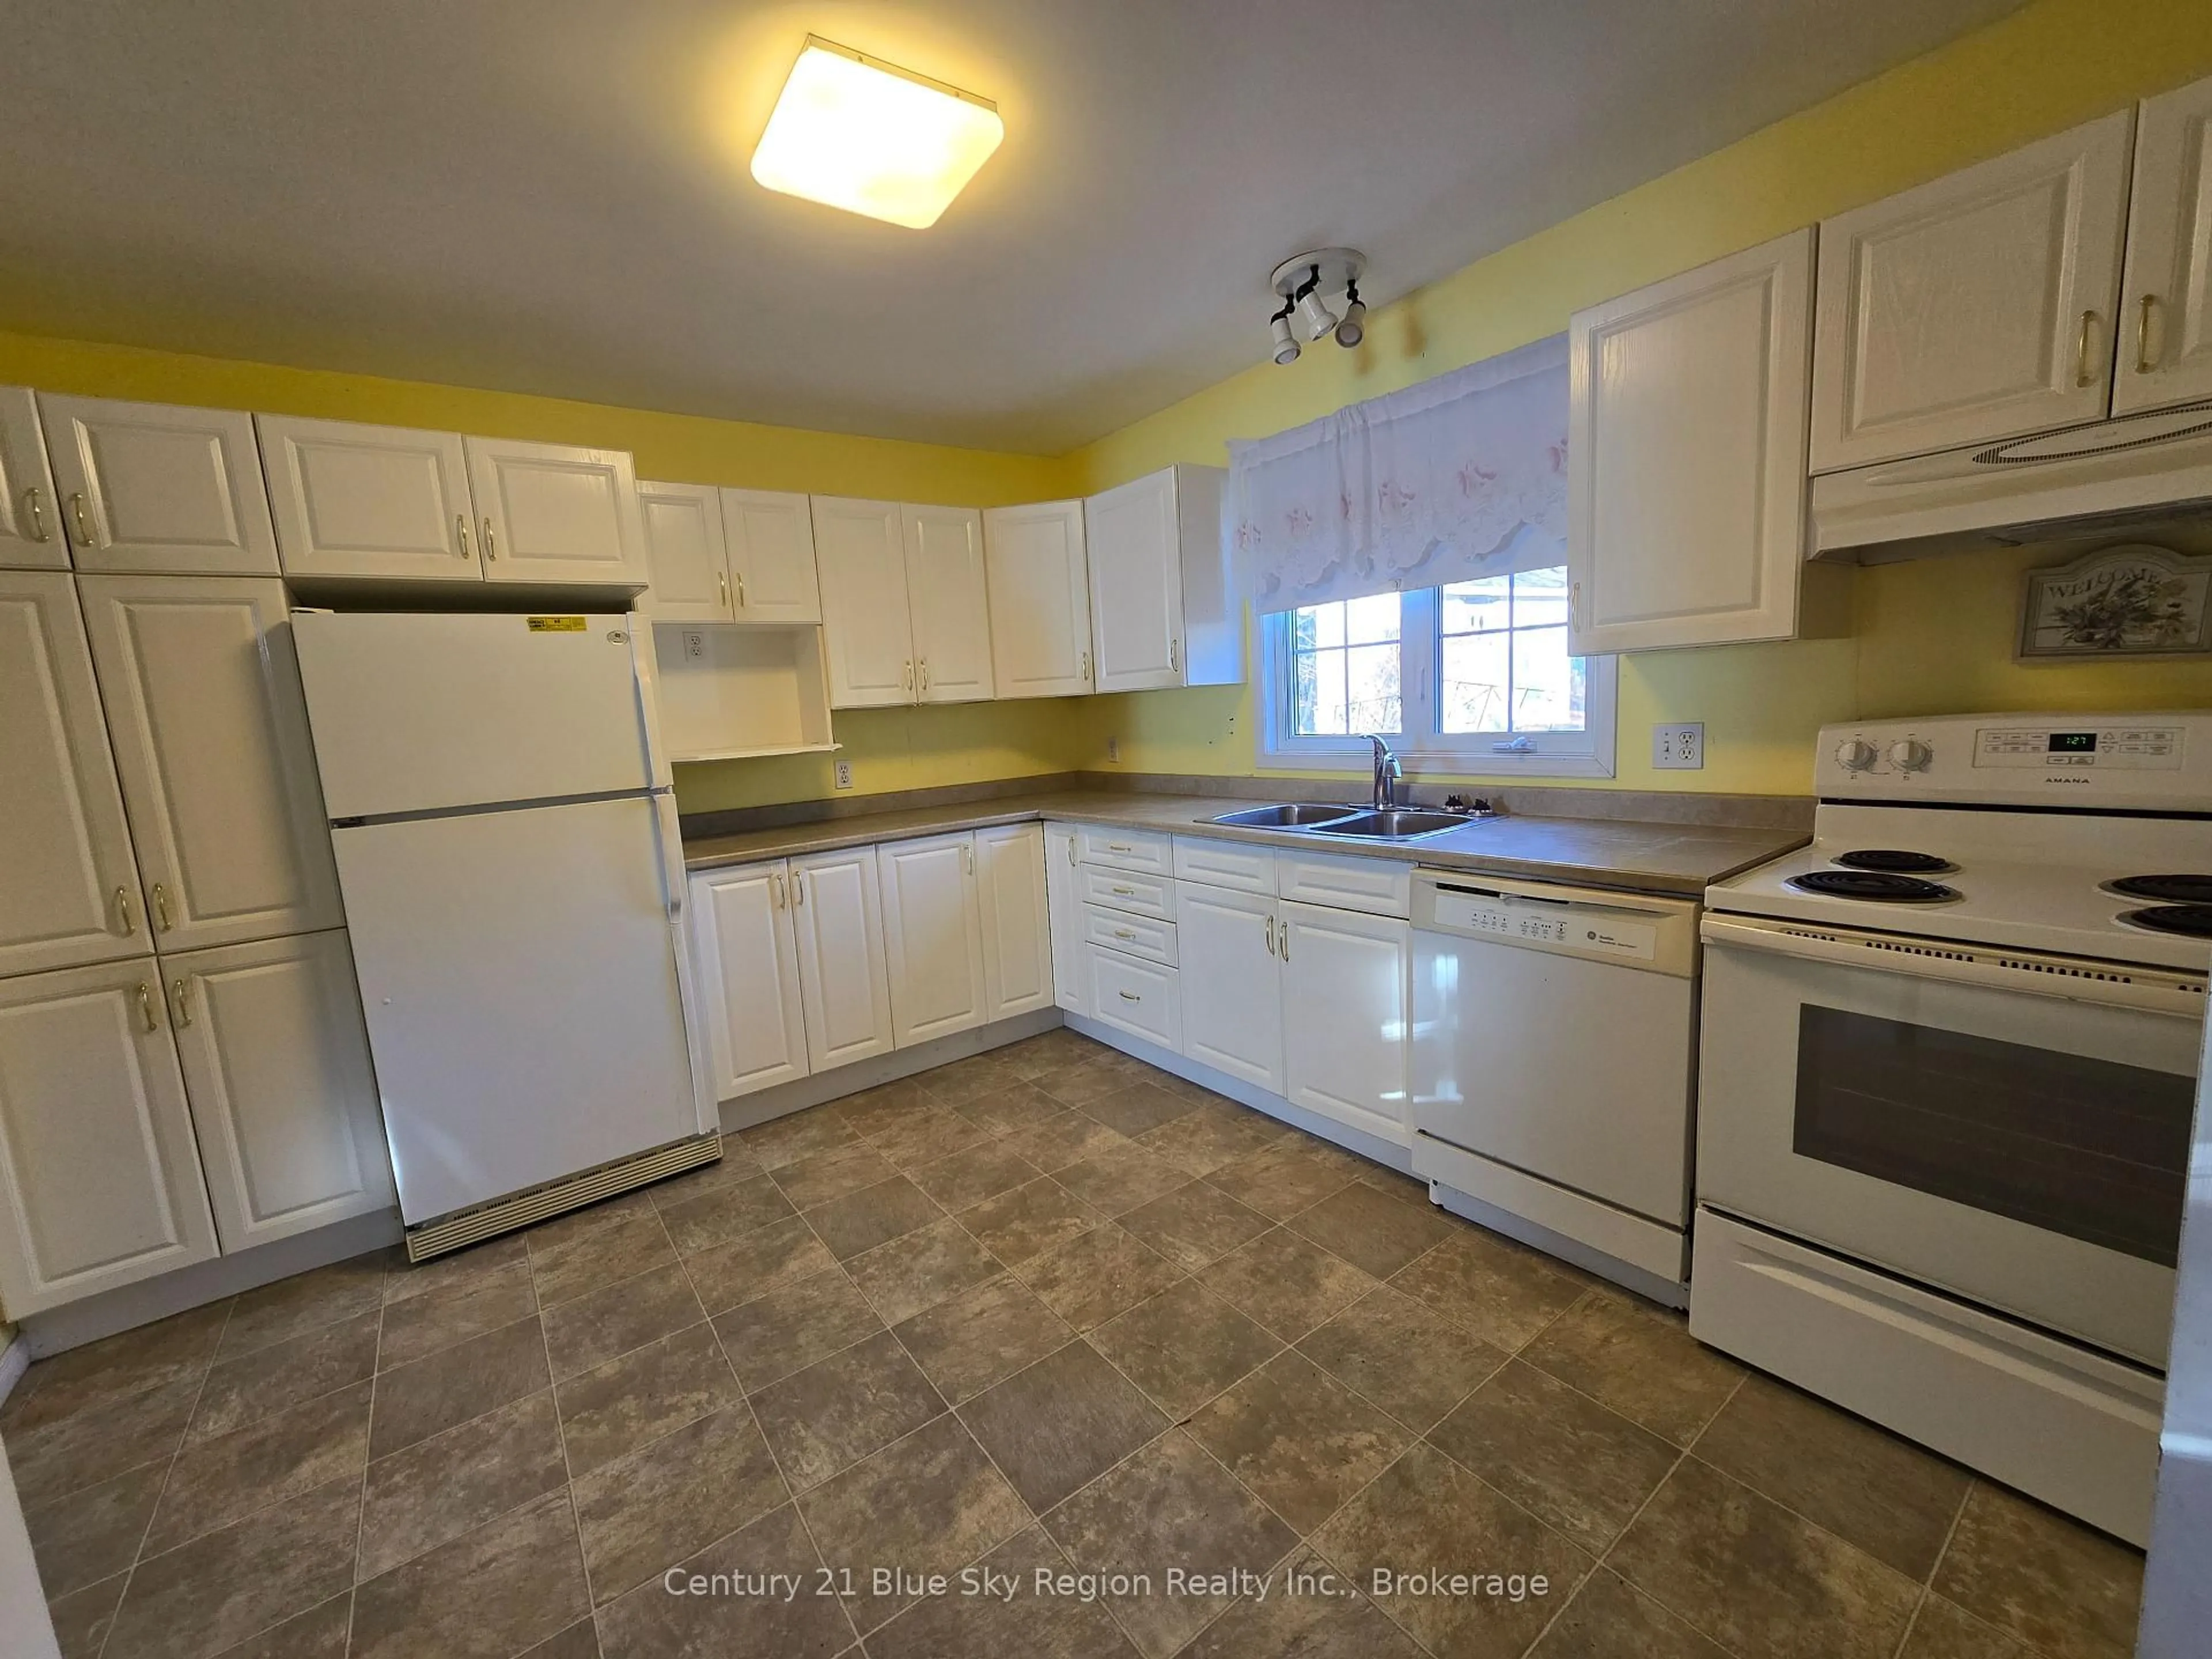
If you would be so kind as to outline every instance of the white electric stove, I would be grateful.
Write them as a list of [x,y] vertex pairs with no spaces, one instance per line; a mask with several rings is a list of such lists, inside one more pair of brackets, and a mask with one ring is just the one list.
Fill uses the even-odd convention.
[[2212,713],[1954,717],[1832,727],[1822,732],[1814,842],[1707,890],[1691,1328],[1702,1338],[2136,1542],[2147,1530],[2212,933]]

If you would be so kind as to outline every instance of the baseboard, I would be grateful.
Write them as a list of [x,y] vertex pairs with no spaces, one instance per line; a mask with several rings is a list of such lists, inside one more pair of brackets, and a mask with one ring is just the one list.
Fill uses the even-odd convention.
[[720,1103],[720,1114],[724,1133],[734,1133],[782,1116],[1018,1042],[1060,1026],[1064,1022],[1060,1010],[1053,1006],[868,1059]]
[[399,1213],[394,1209],[355,1218],[234,1255],[222,1256],[22,1319],[16,1347],[27,1347],[27,1358],[42,1358],[310,1270],[398,1243],[404,1236]]
[[30,1343],[23,1332],[19,1328],[12,1332],[5,1349],[0,1351],[0,1405],[4,1403],[27,1369],[31,1360]]
[[1216,1093],[1220,1094],[1378,1164],[1412,1176],[1411,1150],[1368,1133],[1338,1122],[1234,1077],[1083,1015],[1069,1012],[1064,1017],[1066,1025],[1085,1036]]

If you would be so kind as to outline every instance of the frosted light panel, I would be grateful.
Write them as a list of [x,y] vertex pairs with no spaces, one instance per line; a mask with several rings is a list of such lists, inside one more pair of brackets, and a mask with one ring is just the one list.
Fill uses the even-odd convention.
[[994,105],[811,36],[779,98],[751,162],[752,176],[768,188],[908,228],[932,225],[999,146],[1005,129]]

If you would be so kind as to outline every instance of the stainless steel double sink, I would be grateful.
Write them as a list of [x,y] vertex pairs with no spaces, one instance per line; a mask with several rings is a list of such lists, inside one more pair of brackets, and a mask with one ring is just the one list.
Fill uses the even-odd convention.
[[1422,839],[1479,821],[1468,814],[1411,807],[1370,809],[1346,805],[1309,803],[1285,803],[1249,808],[1218,816],[1207,821],[1217,824],[1376,842],[1404,842]]

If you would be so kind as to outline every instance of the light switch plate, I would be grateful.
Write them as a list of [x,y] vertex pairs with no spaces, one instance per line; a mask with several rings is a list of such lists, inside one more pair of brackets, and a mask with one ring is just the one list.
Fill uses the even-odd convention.
[[1705,748],[1705,728],[1702,721],[1656,726],[1653,727],[1651,766],[1656,769],[1702,769]]
[[839,790],[847,790],[854,787],[853,765],[849,760],[839,759],[834,763],[834,787]]
[[1109,737],[1107,743],[1107,758],[1109,763],[1118,763],[1120,760],[1120,744],[1118,736]]

